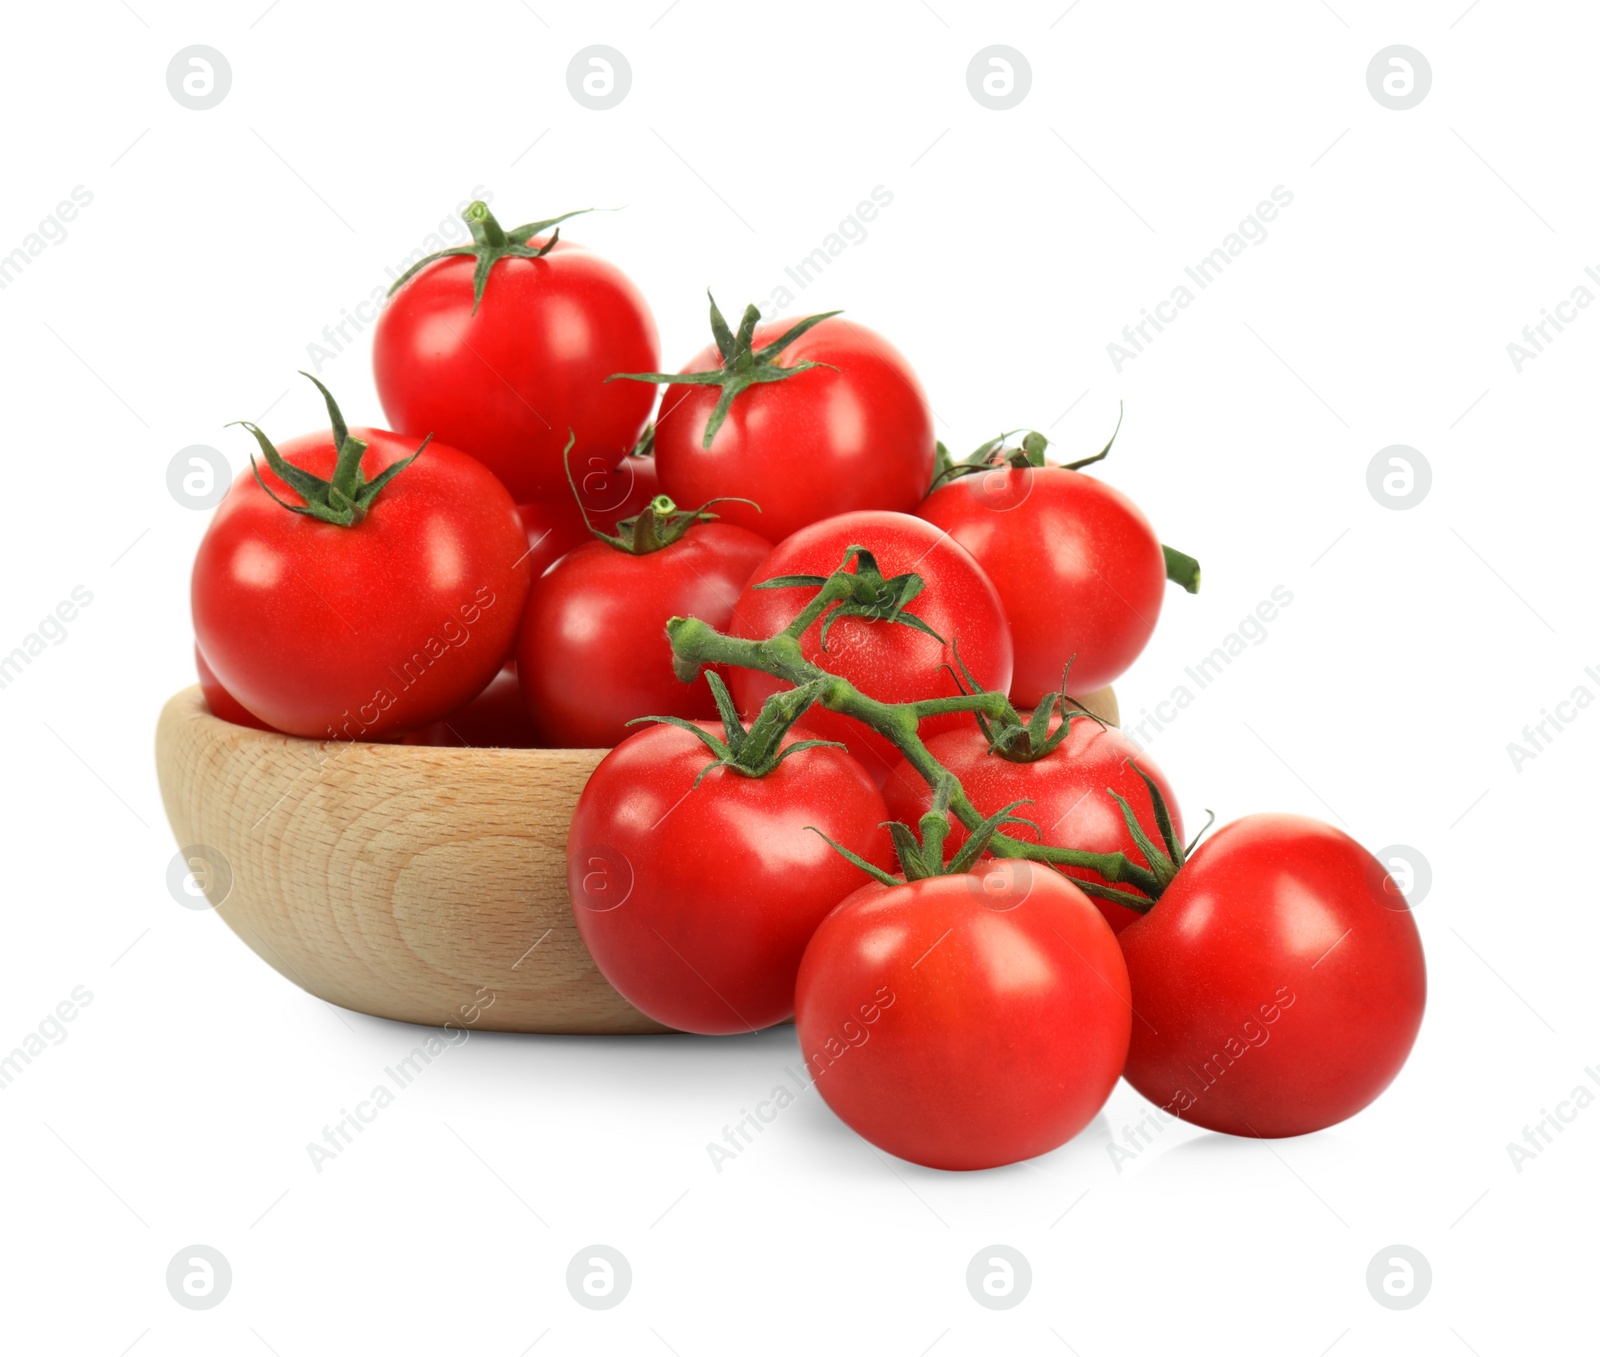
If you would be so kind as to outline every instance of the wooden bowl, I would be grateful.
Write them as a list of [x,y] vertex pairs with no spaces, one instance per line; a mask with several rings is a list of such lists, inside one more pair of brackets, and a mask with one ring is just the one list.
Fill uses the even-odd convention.
[[[605,751],[442,748],[312,741],[233,725],[210,715],[197,685],[175,695],[161,711],[156,740],[158,777],[166,813],[194,874],[225,923],[273,968],[320,999],[371,1015],[421,1024],[523,1032],[624,1034],[666,1031],[614,991],[591,960],[575,927],[566,884],[565,840],[577,797]],[[1116,721],[1116,700],[1108,688],[1085,701],[1098,715]]]

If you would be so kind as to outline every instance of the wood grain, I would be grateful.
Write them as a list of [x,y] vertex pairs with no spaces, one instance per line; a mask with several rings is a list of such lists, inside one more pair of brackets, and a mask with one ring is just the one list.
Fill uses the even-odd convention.
[[[247,945],[289,980],[331,1003],[372,1015],[410,1022],[519,1032],[624,1034],[665,1031],[615,992],[591,961],[573,922],[566,882],[565,842],[576,798],[605,751],[460,749],[311,741],[249,729],[213,717],[195,686],[175,695],[160,713],[156,741],[157,770],[166,813],[182,849],[214,849],[232,877],[201,870],[220,917]],[[1085,705],[1115,723],[1117,702],[1109,688],[1084,699]]]
[[630,1006],[604,979],[585,950],[572,919],[566,884],[566,832],[579,792],[604,751],[455,749],[310,741],[238,727],[211,716],[196,686],[167,702],[157,729],[157,766],[165,810],[181,847],[203,845],[220,852],[231,870],[232,884],[216,913],[272,967],[314,995],[359,1012],[422,1024],[547,1033],[639,1033],[665,1030]]

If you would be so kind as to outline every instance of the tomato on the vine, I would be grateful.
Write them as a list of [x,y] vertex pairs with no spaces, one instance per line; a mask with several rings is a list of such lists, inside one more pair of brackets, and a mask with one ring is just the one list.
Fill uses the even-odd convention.
[[632,521],[631,529],[609,540],[593,539],[562,556],[531,588],[517,645],[517,667],[524,699],[541,743],[550,747],[611,747],[626,737],[628,721],[651,715],[708,718],[716,713],[707,687],[683,684],[675,677],[665,625],[674,616],[694,616],[721,630],[727,626],[745,583],[770,550],[769,542],[744,529],[677,508],[663,496]]
[[1241,1136],[1277,1138],[1314,1132],[1354,1115],[1380,1094],[1402,1067],[1418,1034],[1427,994],[1421,939],[1406,900],[1382,864],[1344,832],[1320,822],[1287,814],[1247,816],[1218,830],[1194,852],[1151,910],[1120,935],[1137,1014],[1125,1075],[1135,1089],[1168,1112],[1200,1126]]
[[933,876],[890,886],[875,882],[862,886],[822,922],[805,953],[796,987],[796,1022],[802,1053],[821,1096],[844,1121],[873,1144],[904,1159],[939,1169],[982,1169],[1043,1155],[1077,1134],[1099,1112],[1122,1070],[1130,1029],[1128,976],[1114,934],[1076,886],[1046,867],[1013,859],[980,861],[969,874]]
[[1068,664],[1075,690],[1088,693],[1112,682],[1132,664],[1149,641],[1161,609],[1169,576],[1197,590],[1200,568],[1190,557],[1163,547],[1143,513],[1125,495],[1079,469],[1099,457],[1063,467],[1044,462],[1042,435],[1030,434],[1021,449],[1007,450],[999,439],[983,446],[916,511],[968,549],[994,581],[1011,625],[1017,655],[1010,695],[1021,705],[1030,706],[1061,686]]
[[[847,680],[872,699],[894,703],[955,695],[951,673],[958,657],[982,688],[1005,690],[1011,681],[1012,651],[1009,629],[995,589],[969,552],[919,518],[886,511],[862,511],[834,517],[801,530],[777,546],[752,577],[732,616],[731,635],[762,640],[779,633],[810,604],[824,578],[845,564],[861,577],[863,601],[843,604],[807,628],[799,640],[802,658]],[[890,739],[847,716],[817,708],[808,715],[807,724],[826,738],[844,742],[881,784],[900,755]],[[786,683],[760,670],[737,668],[729,681],[742,711],[749,715]],[[968,713],[932,715],[921,723],[924,735],[957,728],[972,719]],[[768,588],[771,581],[801,580]],[[865,549],[847,560],[851,548]]]
[[681,503],[700,503],[719,496],[739,496],[760,507],[727,504],[725,518],[777,542],[810,523],[849,511],[871,509],[913,512],[926,491],[934,470],[935,446],[931,413],[918,379],[902,355],[881,336],[834,313],[760,323],[757,308],[749,306],[735,335],[712,300],[711,315],[715,341],[675,374],[618,369],[622,387],[643,379],[667,384],[654,435],[663,491]]
[[807,745],[815,736],[796,726],[781,737],[782,762],[755,775],[740,771],[702,741],[727,736],[730,729],[701,721],[700,736],[670,724],[648,726],[631,735],[603,759],[580,796],[568,841],[569,885],[578,930],[604,976],[635,1007],[665,1025],[708,1035],[754,1031],[788,1019],[794,1012],[795,976],[807,944],[822,919],[860,883],[859,870],[829,846],[816,830],[879,866],[893,861],[882,797],[859,763],[837,747]]
[[[1123,797],[1147,839],[1159,847],[1164,838],[1143,773],[1157,784],[1177,841],[1183,842],[1183,824],[1172,789],[1163,774],[1120,730],[1079,712],[1067,712],[1068,731],[1061,733],[1062,716],[1052,715],[1048,722],[1049,738],[1033,743],[1031,721],[1017,728],[1002,730],[987,722],[983,728],[969,716],[964,728],[935,735],[925,741],[929,753],[956,777],[969,800],[986,817],[1018,801],[1027,801],[1016,813],[1038,826],[1043,844],[1095,853],[1122,853],[1142,868],[1152,866],[1128,825],[1117,796]],[[909,763],[902,758],[883,787],[891,817],[913,826],[933,806],[933,791]],[[1105,897],[1094,897],[1095,905],[1118,935],[1142,916],[1134,910]],[[948,847],[954,852],[967,840],[966,828],[952,815]],[[1100,882],[1102,878],[1083,866],[1063,866],[1059,870],[1078,881]],[[1032,830],[1017,830],[1021,837],[1033,839]]]
[[567,492],[563,455],[570,434],[576,435],[573,466],[585,466],[592,455],[613,463],[633,447],[654,402],[653,393],[637,384],[604,380],[617,371],[656,367],[660,356],[655,322],[642,295],[619,269],[560,236],[558,226],[576,212],[506,231],[482,202],[473,202],[463,214],[474,240],[424,259],[401,277],[374,330],[373,369],[383,409],[395,430],[420,437],[428,433],[478,458],[497,475],[520,504],[552,499]]
[[212,519],[195,558],[191,594],[196,640],[217,680],[249,713],[277,730],[306,737],[351,740],[399,735],[458,709],[488,684],[510,651],[529,583],[525,531],[510,497],[495,477],[472,457],[437,442],[424,448],[383,429],[347,428],[330,394],[319,384],[334,428],[274,446],[248,422],[266,463],[240,475]]

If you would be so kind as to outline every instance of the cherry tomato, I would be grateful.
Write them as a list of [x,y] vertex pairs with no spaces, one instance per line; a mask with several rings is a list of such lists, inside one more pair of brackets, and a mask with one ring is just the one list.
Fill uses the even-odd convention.
[[1144,515],[1125,495],[1085,473],[1055,466],[1025,467],[1002,466],[953,480],[933,492],[916,512],[969,550],[994,582],[1011,625],[1016,652],[1011,697],[1026,708],[1060,687],[1069,661],[1072,692],[1088,692],[1111,683],[1131,665],[1147,644],[1162,608],[1167,568],[1162,546]]
[[[318,739],[369,740],[414,729],[459,708],[486,686],[510,651],[529,583],[525,532],[509,494],[480,463],[449,446],[435,443],[391,478],[348,527],[289,509],[310,502],[267,462],[241,474],[212,519],[195,559],[191,592],[196,640],[220,683],[254,716],[280,731]],[[337,430],[292,439],[273,452],[293,480],[305,472],[325,483],[336,475],[342,420],[327,396]],[[417,451],[417,444],[383,429],[349,429],[368,491],[378,477]]]
[[594,540],[592,527],[614,535],[620,522],[639,513],[659,492],[659,481],[653,457],[629,455],[612,467],[606,460],[595,456],[587,469],[574,466],[573,471],[579,495],[575,498],[570,491],[554,499],[517,506],[528,534],[529,562],[533,578],[541,576],[555,561],[578,546]]
[[1196,1125],[1241,1136],[1280,1137],[1313,1132],[1351,1117],[1377,1097],[1401,1069],[1419,1030],[1426,997],[1425,965],[1418,930],[1401,891],[1376,859],[1347,835],[1326,824],[1292,815],[1262,814],[1232,822],[1203,842],[1148,914],[1120,934],[1137,1013],[1125,1076],[1144,1097]]
[[495,676],[484,690],[459,710],[404,736],[401,742],[410,745],[457,748],[504,748],[527,749],[540,747],[523,699],[514,665],[507,665]]
[[238,725],[261,730],[272,729],[247,711],[221,684],[196,645],[194,649],[194,657],[202,694],[210,713],[220,719]]
[[[781,1022],[793,1015],[796,971],[816,925],[862,880],[860,870],[827,845],[811,826],[878,866],[893,861],[881,795],[860,765],[836,747],[814,747],[789,755],[764,777],[749,777],[722,765],[705,771],[713,756],[696,736],[671,724],[640,728],[603,759],[581,794],[568,840],[569,886],[579,932],[603,974],[634,1006],[665,1025],[703,1034],[745,1033]],[[797,726],[784,739],[785,746],[816,737]]]
[[[642,295],[619,269],[578,246],[547,232],[564,218],[538,223],[535,233],[503,230],[481,202],[464,212],[474,244],[430,258],[402,280],[376,324],[373,345],[374,373],[384,412],[395,429],[418,438],[428,433],[477,457],[499,477],[519,503],[552,499],[567,492],[562,451],[574,433],[573,467],[585,466],[590,455],[614,461],[632,448],[653,406],[653,392],[637,383],[604,381],[612,373],[658,366],[659,348],[655,323]],[[475,274],[486,267],[479,288]]]
[[[924,589],[909,600],[906,610],[924,621],[940,640],[903,623],[844,615],[829,630],[825,651],[820,638],[822,621],[812,625],[800,640],[803,658],[844,678],[868,696],[888,703],[954,695],[957,689],[945,666],[953,663],[952,642],[958,645],[961,661],[984,689],[1005,690],[1011,680],[1012,652],[1009,630],[995,589],[969,553],[932,526],[910,515],[881,511],[862,511],[838,516],[801,530],[776,547],[752,578],[733,615],[731,635],[764,640],[783,630],[816,596],[813,587],[766,589],[754,587],[764,580],[793,575],[826,576],[839,569],[850,546],[866,546],[885,578],[913,572],[923,579]],[[813,707],[806,723],[827,738],[845,743],[881,784],[899,758],[899,750],[885,737],[848,717]],[[752,716],[770,694],[789,685],[761,671],[735,669],[729,683],[743,713]],[[920,727],[925,736],[971,723],[971,715],[959,713],[929,718]]]
[[989,1168],[1041,1155],[1069,1140],[1097,1114],[1122,1071],[1130,1027],[1128,976],[1113,933],[1085,896],[1065,878],[1033,863],[982,860],[972,874],[930,877],[890,887],[874,882],[853,893],[820,925],[802,960],[796,989],[796,1021],[802,1053],[823,1100],[853,1129],[886,1152],[941,1170]]
[[[706,433],[724,389],[716,385],[668,385],[656,424],[655,447],[663,490],[681,504],[696,505],[720,496],[742,497],[761,507],[730,503],[719,508],[725,519],[777,541],[818,520],[861,508],[913,512],[932,479],[935,453],[931,413],[918,379],[904,358],[881,335],[837,315],[817,322],[780,351],[762,370],[818,364],[784,377],[739,388],[707,447]],[[718,345],[708,346],[688,363],[683,373],[737,372],[741,361],[761,359],[760,351],[803,322],[795,318],[757,324],[751,307],[737,339],[729,336],[731,360]],[[723,320],[713,304],[714,323]]]
[[524,526],[527,542],[527,560],[532,578],[536,580],[560,559],[571,551],[595,539],[573,500],[569,499],[517,505],[518,513]]
[[[1128,828],[1112,790],[1126,799],[1148,839],[1159,847],[1163,842],[1149,790],[1130,763],[1133,759],[1160,788],[1178,842],[1185,841],[1181,816],[1169,783],[1159,769],[1116,727],[1103,727],[1091,717],[1074,716],[1066,737],[1054,750],[1031,762],[1016,762],[990,749],[990,742],[970,716],[964,728],[927,738],[928,751],[955,776],[976,808],[986,817],[1021,799],[1032,803],[1017,807],[1016,814],[1040,826],[1043,843],[1095,853],[1123,853],[1140,866],[1151,866]],[[883,787],[891,817],[914,827],[932,805],[933,795],[926,781],[902,758]],[[1093,903],[1118,935],[1142,915],[1116,902],[1091,896]],[[946,853],[954,853],[968,837],[965,828],[952,815]],[[1101,878],[1084,867],[1060,868],[1068,877],[1104,884]],[[1021,825],[1007,829],[1016,837],[1033,838],[1032,831]],[[1059,715],[1050,720],[1050,734],[1059,731]]]
[[565,555],[536,582],[529,595],[518,643],[517,667],[525,701],[541,743],[548,747],[611,747],[626,737],[628,721],[650,714],[709,719],[716,711],[706,684],[683,684],[675,677],[665,623],[674,616],[693,616],[725,631],[745,582],[771,549],[766,541],[741,528],[712,520],[695,524],[671,544],[638,556],[597,538]]

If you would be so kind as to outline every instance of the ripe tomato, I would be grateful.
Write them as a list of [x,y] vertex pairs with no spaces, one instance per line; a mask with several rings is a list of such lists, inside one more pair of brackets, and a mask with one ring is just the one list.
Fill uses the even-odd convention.
[[587,468],[573,467],[577,497],[570,490],[554,499],[517,506],[528,535],[530,569],[535,580],[566,553],[594,539],[592,527],[614,535],[620,522],[639,513],[659,492],[659,481],[653,457],[629,455],[612,466],[607,458],[591,457]]
[[574,467],[597,455],[613,462],[631,449],[653,406],[653,393],[635,383],[605,383],[610,373],[657,366],[659,348],[655,322],[641,294],[618,268],[548,231],[565,217],[505,231],[481,201],[464,212],[474,243],[430,257],[402,278],[376,324],[373,345],[374,376],[385,413],[395,430],[418,437],[430,433],[478,458],[501,479],[519,503],[550,499],[567,492],[562,450],[575,433]]
[[[358,456],[365,491],[417,451],[415,442],[375,428],[346,430],[331,397],[324,392],[335,429],[294,439],[237,479],[207,528],[195,560],[191,594],[196,639],[219,682],[254,716],[280,731],[313,738],[371,740],[413,729],[459,708],[487,684],[509,654],[529,583],[525,532],[510,497],[491,473],[468,455],[436,442],[389,480],[347,527],[289,507],[309,507],[317,486],[337,477],[341,445],[352,473]],[[266,437],[249,425],[267,453]]]
[[[825,651],[821,639],[822,621],[809,628],[800,640],[804,659],[844,678],[868,696],[888,703],[954,695],[956,690],[946,666],[953,663],[952,642],[958,645],[961,659],[982,688],[1004,690],[1011,681],[1012,651],[1009,631],[996,590],[970,555],[946,535],[913,516],[883,511],[846,513],[801,530],[776,547],[752,578],[734,613],[730,634],[747,639],[767,639],[785,628],[815,597],[815,587],[757,588],[762,581],[793,575],[826,576],[839,569],[850,546],[867,547],[885,578],[915,572],[925,584],[906,609],[929,626],[940,640],[903,623],[856,615],[843,616],[829,629]],[[881,784],[900,757],[898,749],[884,736],[847,717],[815,707],[807,714],[807,724],[825,738],[844,742]],[[747,716],[787,683],[763,672],[736,668],[729,682],[741,709]],[[924,736],[971,723],[972,716],[956,712],[923,721]]]
[[247,711],[221,684],[196,645],[193,651],[199,682],[205,702],[212,715],[234,724],[262,730],[272,729]]
[[[861,872],[810,829],[811,825],[876,865],[887,866],[893,858],[881,795],[860,765],[836,747],[814,747],[789,755],[765,776],[753,777],[709,763],[714,757],[700,739],[682,728],[664,724],[640,728],[603,759],[580,796],[568,841],[569,887],[579,932],[603,974],[637,1008],[665,1025],[708,1035],[752,1031],[787,1020],[794,1011],[795,975],[816,925],[860,882]],[[784,747],[815,737],[798,726],[784,736]],[[707,732],[721,733],[713,723],[699,723]]]
[[1129,667],[1149,641],[1162,605],[1168,568],[1162,546],[1145,517],[1127,497],[1090,475],[1064,467],[1007,465],[955,479],[935,490],[916,512],[969,550],[993,580],[1010,622],[1017,654],[1010,696],[1027,708],[1060,687],[1068,662],[1074,691],[1088,692],[1111,683]]
[[401,742],[410,745],[453,748],[538,748],[538,740],[523,700],[514,666],[506,665],[490,682],[484,690],[459,710],[404,736]]
[[771,549],[768,543],[753,533],[720,521],[696,522],[668,545],[640,554],[596,538],[566,554],[535,583],[529,595],[517,649],[517,668],[525,701],[541,743],[548,747],[611,747],[626,737],[628,721],[649,715],[708,718],[716,714],[709,691],[704,684],[685,685],[675,678],[665,624],[674,616],[694,616],[721,630],[726,629],[745,582]]
[[[963,728],[926,739],[929,752],[957,778],[970,801],[986,817],[1019,800],[1029,801],[1014,813],[1040,826],[1043,843],[1087,852],[1124,854],[1141,867],[1151,865],[1130,832],[1112,790],[1126,799],[1147,837],[1158,846],[1164,842],[1149,792],[1131,759],[1159,786],[1178,843],[1184,842],[1182,819],[1165,775],[1119,730],[1084,716],[1075,716],[1062,743],[1033,761],[1016,761],[990,749],[990,740],[969,716]],[[890,817],[914,827],[933,804],[933,790],[903,758],[883,786]],[[1118,935],[1142,916],[1113,901],[1092,896],[1092,901]],[[967,839],[966,828],[952,815],[946,851],[954,854]],[[1062,867],[1065,876],[1099,883],[1103,879],[1086,868]],[[1031,838],[1033,831],[1019,825],[1008,830],[1016,837]],[[1049,730],[1053,736],[1060,728],[1060,716],[1051,718]]]
[[1249,816],[1218,830],[1197,849],[1151,911],[1120,934],[1137,1013],[1125,1076],[1143,1096],[1195,1125],[1242,1136],[1279,1137],[1308,1133],[1337,1123],[1369,1105],[1399,1072],[1419,1031],[1427,987],[1419,933],[1405,899],[1380,863],[1345,833],[1312,819],[1275,814]]
[[[656,425],[655,446],[663,490],[680,503],[698,504],[718,496],[742,496],[761,508],[729,503],[721,510],[726,520],[779,541],[812,522],[857,509],[914,511],[934,474],[934,441],[931,413],[917,377],[897,350],[872,330],[836,316],[759,323],[755,307],[749,308],[735,337],[712,302],[713,328],[719,339],[693,358],[681,372],[704,375],[705,384],[668,384]],[[653,374],[670,383],[673,374]]]
[[981,1169],[1043,1155],[1071,1138],[1097,1114],[1122,1071],[1130,1031],[1128,976],[1114,936],[1087,898],[1067,880],[1046,868],[1018,860],[985,860],[971,874],[929,877],[889,888],[874,881],[853,893],[820,925],[802,960],[796,988],[796,1021],[802,1052],[823,1100],[851,1127],[875,1145],[906,1160],[940,1169]]

